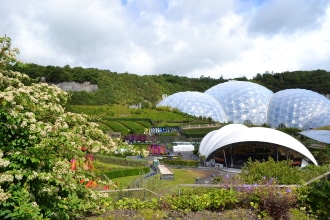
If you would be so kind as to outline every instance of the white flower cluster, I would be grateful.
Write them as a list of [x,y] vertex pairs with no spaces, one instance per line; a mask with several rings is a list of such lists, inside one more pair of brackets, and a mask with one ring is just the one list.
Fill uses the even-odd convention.
[[56,178],[59,179],[61,179],[68,174],[72,174],[75,172],[70,169],[70,163],[66,161],[62,161],[60,160],[56,162],[53,168],[53,172],[56,174]]
[[91,190],[90,193],[90,198],[94,200],[95,201],[99,200],[101,198],[105,198],[109,197],[108,193],[100,192],[93,190]]
[[88,117],[88,116],[84,114],[79,114],[68,112],[67,112],[65,116],[67,118],[69,118],[71,123],[76,124],[83,125],[81,124],[86,124],[88,120],[87,121]]
[[73,183],[69,183],[68,185],[67,183],[67,188],[70,188],[72,190],[76,190],[76,185]]
[[10,174],[2,173],[0,176],[0,186],[2,183],[9,182],[13,182],[14,178],[14,176]]
[[48,181],[52,179],[52,174],[51,173],[43,172],[39,172],[38,174],[38,178],[41,180]]
[[17,88],[18,87],[24,86],[22,82],[18,79],[16,78],[12,78],[10,73],[15,73],[12,71],[2,71],[4,72],[0,73],[0,86],[1,90],[5,89],[9,87],[13,87],[13,86]]
[[38,176],[38,172],[34,171],[33,171],[28,175],[27,180],[32,180],[37,178]]
[[53,186],[52,186],[43,186],[45,187],[41,187],[43,188],[38,192],[42,194],[43,193],[47,194],[48,195],[53,195],[56,190],[55,191]]
[[43,187],[40,191],[40,193],[45,193],[49,195],[53,194],[52,193],[52,189],[48,187]]
[[0,149],[0,167],[7,167],[10,163],[10,161],[3,159],[2,160],[3,154],[3,153]]
[[1,187],[0,185],[0,201],[4,202],[5,201],[12,196],[11,195],[10,193],[6,193]]
[[15,174],[14,177],[15,175],[15,179],[20,180],[24,177],[23,176],[22,174]]

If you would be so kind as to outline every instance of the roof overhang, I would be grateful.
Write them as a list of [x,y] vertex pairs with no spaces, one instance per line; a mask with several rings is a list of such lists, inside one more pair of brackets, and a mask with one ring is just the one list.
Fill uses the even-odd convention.
[[214,151],[222,148],[232,144],[244,142],[260,142],[273,144],[282,146],[293,150],[301,154],[312,162],[316,165],[318,164],[314,157],[306,147],[300,142],[291,136],[283,132],[274,129],[262,127],[249,127],[239,124],[232,124],[223,127],[206,135],[201,142],[199,151],[201,155],[208,157]]
[[305,130],[307,131],[299,132],[299,134],[300,134],[314,140],[328,144],[330,144],[330,131],[328,130]]

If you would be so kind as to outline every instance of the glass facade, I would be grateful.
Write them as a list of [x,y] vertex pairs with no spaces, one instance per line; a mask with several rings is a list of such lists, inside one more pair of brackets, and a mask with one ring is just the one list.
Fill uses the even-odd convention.
[[212,87],[203,93],[199,92],[182,92],[176,93],[165,98],[158,103],[156,107],[164,106],[168,106],[172,108],[176,108],[185,113],[198,117],[202,117],[211,118],[215,121],[223,123],[230,122],[228,123],[251,125],[261,125],[266,124],[274,128],[285,127],[289,127],[298,128],[304,130],[323,126],[330,125],[330,100],[318,93],[309,90],[301,89],[290,89],[284,90],[274,93],[270,90],[262,86],[255,83],[244,81],[229,81]]
[[223,108],[228,117],[228,121],[232,123],[239,124],[248,124],[261,125],[267,122],[267,114],[268,104],[273,92],[266,88],[255,83],[243,81],[230,81],[228,82],[222,83],[212,87],[205,92],[207,94],[216,98]]
[[303,129],[304,130],[306,130],[320,127],[325,126],[329,126],[330,124],[330,113],[328,112],[326,113],[320,114],[312,118],[304,124]]
[[[322,114],[326,113],[330,113],[330,101],[325,97],[315,92],[309,90],[301,89],[288,89],[277,92],[273,95],[269,104],[268,111],[268,117],[267,124],[273,127],[292,127],[302,129],[306,127],[306,123],[312,124],[312,121],[308,122],[311,119]],[[315,123],[312,125],[315,127],[320,127]],[[317,122],[316,118],[314,122]]]
[[217,100],[210,96],[204,93],[198,92],[191,92],[182,92],[176,93],[165,98],[158,103],[156,107],[164,106],[168,106],[172,108],[178,108],[181,112],[189,114],[198,117],[212,118],[215,121],[223,123],[227,122],[226,114],[220,104]]

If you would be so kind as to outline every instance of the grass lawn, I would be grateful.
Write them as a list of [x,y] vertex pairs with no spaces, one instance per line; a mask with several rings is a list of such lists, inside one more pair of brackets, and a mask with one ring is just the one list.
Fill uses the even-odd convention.
[[[155,192],[160,193],[164,192],[180,184],[191,184],[195,183],[197,177],[204,177],[209,174],[204,173],[206,172],[201,170],[183,169],[171,169],[172,172],[174,172],[174,180],[160,180],[159,176],[155,176],[155,178],[150,178],[150,180],[146,181],[145,182],[143,187],[151,190]],[[118,188],[121,189],[125,189],[129,187],[133,182],[141,177],[142,176],[139,175],[135,176],[129,176],[112,179],[113,183],[118,183]]]
[[112,179],[110,180],[114,182],[112,183],[117,183],[118,185],[118,189],[125,189],[129,187],[135,180],[141,177],[141,175],[134,175],[136,176],[131,176],[121,177]]
[[[140,187],[149,189],[150,190],[161,194],[166,192],[179,184],[192,184],[196,182],[196,178],[198,177],[202,178],[210,175],[209,171],[192,169],[183,169],[169,168],[174,174],[174,180],[161,180],[159,175],[146,179],[142,179],[143,175],[138,175],[122,177],[110,179],[112,182],[118,186],[118,189],[123,189]],[[96,175],[101,177],[103,176],[102,171],[109,170],[117,170],[126,169],[130,166],[122,166],[114,164],[99,162],[101,161],[96,161],[94,165],[94,169],[93,171]],[[137,180],[137,185],[132,184]]]

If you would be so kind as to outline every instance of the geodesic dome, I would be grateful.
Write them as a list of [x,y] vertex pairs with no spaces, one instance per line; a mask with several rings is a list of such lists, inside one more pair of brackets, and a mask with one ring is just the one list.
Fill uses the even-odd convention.
[[267,122],[270,126],[275,127],[292,127],[302,129],[307,127],[305,126],[312,126],[313,118],[315,118],[313,126],[318,127],[322,125],[321,120],[318,120],[316,117],[322,114],[330,113],[330,101],[325,97],[315,92],[309,90],[301,89],[288,89],[277,92],[273,95],[270,101],[268,108],[268,117]]
[[201,117],[209,118],[209,117],[218,122],[225,123],[227,122],[226,114],[220,104],[216,99],[204,93],[187,91],[188,92],[179,92],[169,96],[160,101],[156,106],[157,107],[163,106],[167,106],[171,108],[176,108],[185,113],[198,117],[203,116]]
[[224,110],[228,118],[228,121],[233,123],[240,124],[248,124],[261,125],[267,122],[267,118],[268,104],[270,99],[273,94],[272,91],[262,86],[255,83],[244,81],[231,81],[222,83],[212,87],[204,93],[213,97],[220,103]]
[[329,126],[330,124],[330,113],[328,112],[316,116],[310,119],[304,124],[303,129],[303,130],[314,129],[312,128],[317,128],[325,126]]

